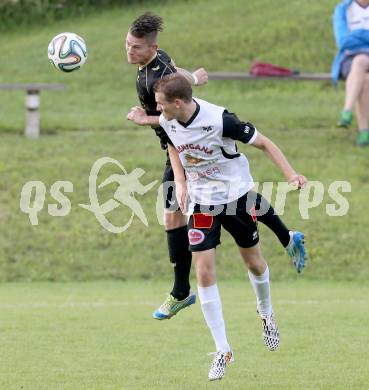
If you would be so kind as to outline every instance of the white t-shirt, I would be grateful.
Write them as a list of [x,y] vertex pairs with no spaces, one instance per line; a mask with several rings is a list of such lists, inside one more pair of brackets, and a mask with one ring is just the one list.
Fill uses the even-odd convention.
[[237,152],[236,140],[251,144],[257,136],[257,130],[252,124],[240,121],[234,114],[227,112],[224,108],[196,98],[195,101],[197,108],[194,114],[186,124],[173,119],[169,121],[161,114],[159,120],[168,137],[168,142],[174,146],[179,153],[179,157],[186,173],[188,191],[191,201],[203,205],[218,205],[233,202],[248,192],[255,185],[250,173],[248,159],[241,153]]
[[349,31],[355,30],[358,29],[369,29],[369,6],[365,8],[364,8],[355,1],[353,1],[347,9],[346,15],[347,19],[347,22]]

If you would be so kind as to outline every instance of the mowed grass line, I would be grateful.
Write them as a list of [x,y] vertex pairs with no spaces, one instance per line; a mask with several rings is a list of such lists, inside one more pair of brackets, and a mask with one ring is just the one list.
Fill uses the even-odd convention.
[[263,345],[261,338],[261,327],[255,312],[254,296],[248,281],[219,281],[229,338],[235,353],[236,363],[229,368],[225,378],[220,382],[208,384],[207,375],[210,359],[206,354],[214,349],[213,342],[206,326],[198,303],[169,321],[154,321],[150,315],[163,298],[163,292],[169,288],[168,283],[136,282],[60,283],[4,284],[0,286],[0,309],[1,313],[0,332],[0,389],[8,389],[160,389],[206,389],[210,388],[253,389],[267,388],[290,389],[366,389],[369,379],[366,359],[367,345],[365,341],[369,288],[352,283],[322,282],[277,282],[272,284],[272,295],[282,337],[280,350],[274,353],[268,352]]

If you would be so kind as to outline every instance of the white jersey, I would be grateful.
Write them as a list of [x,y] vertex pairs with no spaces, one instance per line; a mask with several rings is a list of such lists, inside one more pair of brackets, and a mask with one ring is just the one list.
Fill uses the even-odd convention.
[[358,29],[369,29],[369,6],[365,7],[360,6],[356,1],[353,1],[347,9],[346,15],[347,17],[347,22],[349,31],[352,31]]
[[217,205],[229,203],[236,200],[248,192],[255,185],[250,173],[248,159],[242,154],[237,152],[236,139],[246,143],[252,143],[257,135],[257,131],[253,125],[249,123],[241,122],[235,115],[230,113],[224,108],[196,98],[195,101],[197,108],[194,114],[186,124],[176,120],[166,120],[162,113],[159,118],[160,124],[168,136],[168,142],[174,146],[179,153],[179,157],[186,173],[188,192],[192,202],[202,205]]

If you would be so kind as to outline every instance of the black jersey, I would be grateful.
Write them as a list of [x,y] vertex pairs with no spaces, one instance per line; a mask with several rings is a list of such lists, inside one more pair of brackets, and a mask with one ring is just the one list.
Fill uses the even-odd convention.
[[[166,75],[176,72],[176,68],[171,64],[171,59],[168,54],[161,50],[157,50],[157,55],[149,64],[142,68],[139,68],[137,72],[136,87],[141,106],[145,109],[147,115],[154,116],[159,116],[160,112],[157,109],[153,88],[156,82]],[[161,138],[166,132],[160,127],[154,129],[157,135],[160,139],[161,145],[164,150],[167,146],[165,140]]]
[[142,106],[148,115],[160,115],[156,108],[155,94],[154,93],[153,88],[156,82],[166,75],[177,72],[175,68],[171,63],[171,59],[168,54],[161,50],[157,50],[157,55],[149,64],[142,68],[138,68],[137,74],[136,87],[139,99]]

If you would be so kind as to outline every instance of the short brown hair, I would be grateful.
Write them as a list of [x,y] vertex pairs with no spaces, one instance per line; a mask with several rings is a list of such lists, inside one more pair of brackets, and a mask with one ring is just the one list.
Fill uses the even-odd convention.
[[159,92],[164,94],[165,98],[168,102],[172,102],[176,99],[180,99],[187,103],[192,102],[192,89],[191,85],[185,77],[177,73],[173,73],[164,77],[157,82],[154,87],[154,92]]
[[147,42],[151,44],[155,42],[159,31],[163,31],[163,21],[161,17],[150,12],[146,12],[138,17],[131,25],[129,31],[131,34],[137,38],[145,38]]

